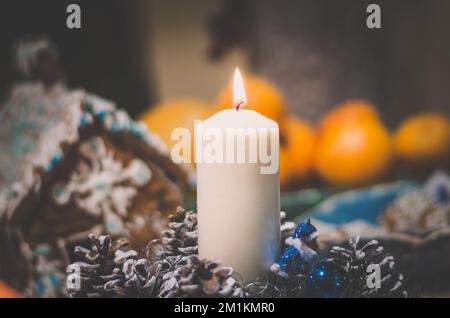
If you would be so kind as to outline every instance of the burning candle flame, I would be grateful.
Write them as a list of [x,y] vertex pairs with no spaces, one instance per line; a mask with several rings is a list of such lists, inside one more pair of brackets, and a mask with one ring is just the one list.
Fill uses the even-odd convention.
[[234,73],[233,88],[233,105],[238,111],[240,107],[241,107],[245,106],[247,102],[247,97],[246,95],[244,86],[242,76],[238,68],[236,68]]

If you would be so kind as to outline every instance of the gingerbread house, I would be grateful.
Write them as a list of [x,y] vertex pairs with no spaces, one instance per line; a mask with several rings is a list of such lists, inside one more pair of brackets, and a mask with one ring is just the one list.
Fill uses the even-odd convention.
[[157,235],[164,222],[163,216],[170,214],[182,203],[184,190],[189,190],[191,182],[191,171],[172,162],[168,150],[158,137],[147,131],[146,126],[130,119],[126,112],[115,107],[113,103],[81,90],[69,90],[62,83],[48,87],[39,81],[15,86],[10,97],[0,109],[0,142],[2,150],[0,154],[0,215],[7,218],[22,231],[25,241],[34,246],[43,243],[65,243],[75,241],[89,232],[129,236],[137,246]]

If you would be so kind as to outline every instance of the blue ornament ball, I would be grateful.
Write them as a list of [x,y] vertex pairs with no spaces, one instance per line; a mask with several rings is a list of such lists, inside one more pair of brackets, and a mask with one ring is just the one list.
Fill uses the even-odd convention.
[[307,288],[307,295],[311,297],[330,298],[337,298],[342,297],[347,286],[348,286],[349,280],[348,272],[343,267],[332,261],[321,261],[314,266],[308,275]]

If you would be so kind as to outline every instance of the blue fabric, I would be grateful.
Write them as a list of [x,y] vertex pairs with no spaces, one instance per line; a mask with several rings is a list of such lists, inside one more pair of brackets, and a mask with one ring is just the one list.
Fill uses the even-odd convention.
[[[378,218],[384,210],[386,206],[396,198],[400,194],[418,188],[419,184],[409,181],[399,181],[391,183],[381,184],[366,188],[342,192],[334,195],[326,199],[316,206],[307,212],[306,216],[320,221],[337,225],[360,219],[368,222],[372,224],[377,224]],[[305,215],[301,215],[303,219]]]

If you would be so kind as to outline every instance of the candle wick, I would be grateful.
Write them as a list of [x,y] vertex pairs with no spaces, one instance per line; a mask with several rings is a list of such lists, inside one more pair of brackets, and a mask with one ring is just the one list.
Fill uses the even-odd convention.
[[239,111],[241,105],[245,104],[243,103],[245,102],[241,101],[236,105],[236,110]]

